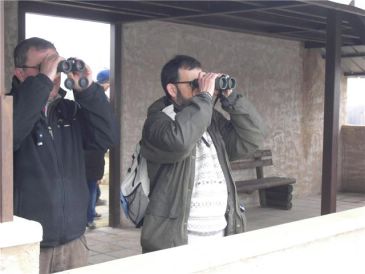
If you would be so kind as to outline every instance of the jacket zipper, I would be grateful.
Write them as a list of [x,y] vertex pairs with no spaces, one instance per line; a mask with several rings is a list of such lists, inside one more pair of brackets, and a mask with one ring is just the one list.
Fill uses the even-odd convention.
[[47,124],[48,131],[52,139],[52,143],[56,158],[58,168],[60,177],[60,186],[62,189],[61,193],[63,194],[62,199],[62,216],[60,232],[61,237],[60,239],[62,243],[64,241],[65,229],[65,198],[64,177],[64,170],[61,159],[60,158],[57,151],[56,142],[53,129],[52,128],[52,123],[56,107],[55,108],[55,104],[50,104],[47,110],[46,124]]

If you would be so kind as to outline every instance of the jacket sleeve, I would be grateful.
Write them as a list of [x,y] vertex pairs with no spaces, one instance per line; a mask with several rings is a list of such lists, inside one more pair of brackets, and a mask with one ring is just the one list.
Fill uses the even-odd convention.
[[238,159],[243,155],[254,151],[262,145],[266,131],[264,124],[260,116],[254,107],[249,101],[248,99],[239,94],[234,91],[228,98],[224,97],[221,99],[222,107],[230,116],[230,120],[225,119],[222,114],[217,114],[216,119],[218,120],[216,123],[223,138],[229,158],[232,160]]
[[39,74],[34,77],[29,77],[14,90],[11,94],[13,97],[13,147],[14,151],[18,150],[21,144],[24,140],[31,132],[36,123],[41,117],[41,112],[47,101],[50,93],[53,87],[52,81],[44,74]]
[[118,142],[119,136],[115,118],[112,112],[111,106],[101,86],[95,83],[92,84],[92,85],[82,92],[74,92],[75,101],[80,105],[80,109],[78,115],[81,121],[84,149],[95,150],[106,150]]
[[142,134],[142,143],[141,150],[144,157],[149,160],[156,163],[171,163],[179,161],[189,155],[197,142],[202,135],[207,129],[211,121],[212,113],[212,102],[211,97],[207,94],[203,93],[193,97],[190,103],[177,113],[174,120],[161,111],[158,111],[149,115],[146,120]]

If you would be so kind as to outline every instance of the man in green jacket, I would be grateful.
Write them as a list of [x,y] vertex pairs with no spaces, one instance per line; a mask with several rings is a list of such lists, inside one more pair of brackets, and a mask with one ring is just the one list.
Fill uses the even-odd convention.
[[155,102],[149,108],[142,135],[141,153],[147,159],[149,176],[151,183],[150,200],[144,220],[141,237],[141,244],[144,252],[154,251],[186,244],[192,244],[245,231],[245,215],[240,211],[237,194],[230,170],[229,162],[257,149],[263,140],[262,122],[256,111],[246,98],[230,89],[223,91],[219,96],[222,107],[231,117],[228,121],[221,113],[214,109],[213,100],[215,93],[215,81],[221,74],[203,72],[199,61],[189,56],[178,55],[164,65],[161,74],[161,83],[166,95]]

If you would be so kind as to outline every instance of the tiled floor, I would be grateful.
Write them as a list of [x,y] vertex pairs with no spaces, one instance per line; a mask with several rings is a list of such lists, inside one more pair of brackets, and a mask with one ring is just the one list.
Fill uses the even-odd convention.
[[[97,207],[97,211],[103,215],[101,219],[97,221],[97,229],[93,230],[88,230],[86,234],[90,250],[89,264],[94,264],[111,260],[139,254],[141,253],[141,248],[139,243],[140,229],[133,228],[133,226],[124,224],[125,228],[119,229],[115,229],[107,227],[108,213],[107,205]],[[247,212],[248,230],[253,230],[312,217],[319,216],[321,199],[320,195],[303,198],[298,198],[293,200],[293,207],[290,211],[268,208],[261,208],[258,206],[247,207]],[[341,211],[361,206],[365,206],[365,194],[353,193],[339,193],[337,196],[337,211]],[[103,196],[107,193],[107,189],[102,189]]]

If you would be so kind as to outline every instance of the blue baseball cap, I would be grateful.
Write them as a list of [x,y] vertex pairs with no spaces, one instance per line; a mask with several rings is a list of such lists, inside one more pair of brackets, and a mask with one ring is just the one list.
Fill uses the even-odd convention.
[[109,81],[110,70],[108,69],[107,69],[100,71],[97,75],[97,81],[99,84],[103,84]]

